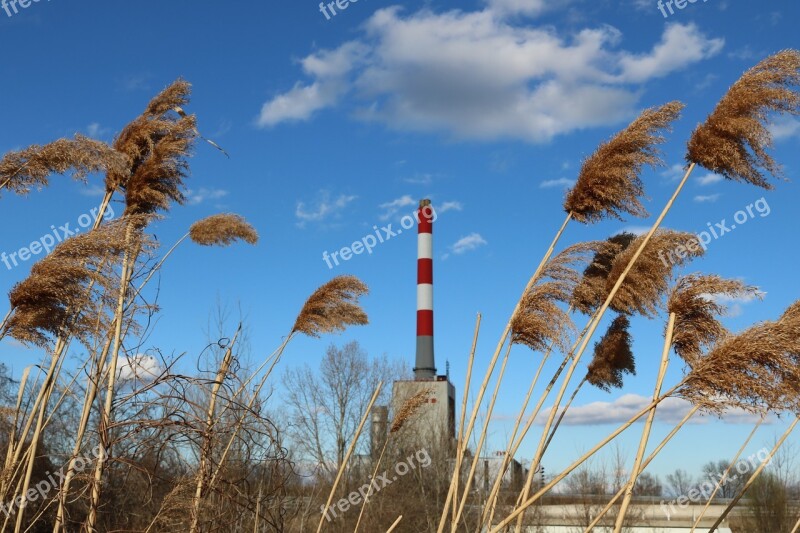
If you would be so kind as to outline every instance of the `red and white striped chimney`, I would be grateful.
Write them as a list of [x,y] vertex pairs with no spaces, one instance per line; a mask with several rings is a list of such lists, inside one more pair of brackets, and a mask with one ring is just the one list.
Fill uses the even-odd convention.
[[433,255],[432,236],[433,222],[435,215],[429,199],[420,200],[420,206],[418,212],[418,247],[417,292],[417,334],[416,365],[414,369],[415,379],[419,381],[435,379],[436,370],[434,358],[433,315]]

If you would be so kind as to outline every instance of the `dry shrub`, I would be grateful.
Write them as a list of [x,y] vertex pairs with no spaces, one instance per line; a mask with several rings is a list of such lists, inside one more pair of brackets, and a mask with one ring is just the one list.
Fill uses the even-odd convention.
[[368,325],[368,317],[357,302],[359,297],[368,293],[368,287],[355,276],[340,276],[333,279],[316,290],[309,298],[300,312],[292,331],[302,333],[312,337],[318,337],[322,334],[343,331],[349,325]]
[[[61,243],[46,257],[34,265],[28,278],[14,286],[8,296],[14,312],[7,325],[7,333],[22,343],[45,346],[50,338],[63,334],[85,340],[90,333],[98,328],[98,318],[82,312],[87,309],[103,295],[112,294],[116,281],[112,268],[114,262],[119,260],[125,251],[128,219],[122,219],[104,225],[97,229],[71,238]],[[129,245],[142,246],[141,235],[135,234]],[[88,290],[91,283],[94,290]]]
[[[701,256],[704,252],[696,236],[692,234],[665,229],[660,229],[654,234],[625,279],[610,306],[616,312],[626,314],[638,313],[648,317],[656,316],[662,304],[662,297],[667,293],[673,272],[673,267],[682,266],[693,258]],[[636,238],[625,250],[618,254],[614,261],[609,275],[606,280],[606,294],[609,294],[645,238],[645,234]],[[680,249],[686,253],[675,253]]]
[[703,354],[703,350],[711,347],[730,333],[716,317],[725,315],[727,311],[724,298],[761,297],[758,288],[747,286],[740,281],[724,279],[716,275],[691,274],[679,279],[668,298],[668,311],[676,315],[672,345],[678,355],[685,361],[691,365]]
[[693,402],[707,404],[703,408],[720,413],[726,408],[737,407],[753,412],[764,414],[769,411],[780,413],[785,411],[800,412],[800,300],[788,308],[778,321],[769,321],[755,325],[739,334],[725,337],[703,357],[697,359],[683,386],[679,390],[679,394]]
[[571,303],[575,309],[585,314],[590,315],[603,304],[608,294],[606,287],[608,277],[611,271],[615,258],[631,244],[637,238],[633,233],[622,232],[604,241],[592,260],[584,271],[581,279],[573,292]]
[[76,179],[84,180],[87,175],[94,172],[102,172],[124,174],[127,164],[124,156],[114,150],[105,143],[80,135],[75,135],[74,139],[59,139],[44,146],[34,145],[19,151],[9,152],[0,161],[0,189],[7,188],[18,194],[28,194],[33,187],[43,188],[49,185],[48,175],[55,173],[62,174],[72,170]]
[[632,340],[629,332],[630,322],[627,316],[619,315],[611,323],[606,333],[595,346],[593,359],[588,368],[587,381],[591,384],[607,392],[614,388],[622,388],[624,374],[630,374],[635,375],[635,361],[632,349]]
[[596,151],[584,161],[576,185],[567,195],[564,206],[565,211],[572,214],[576,220],[585,223],[598,221],[608,216],[621,220],[623,212],[640,218],[648,214],[639,199],[645,192],[639,175],[645,166],[657,166],[663,164],[657,145],[665,141],[663,134],[679,116],[685,104],[675,101],[659,107],[647,109],[626,128],[598,147]]
[[796,50],[785,50],[765,59],[749,70],[733,85],[704,123],[697,127],[688,144],[687,160],[732,180],[742,181],[767,189],[772,188],[762,173],[762,169],[775,176],[782,176],[781,168],[766,151],[772,146],[772,135],[769,129],[770,113],[777,112],[800,114],[800,96],[796,88],[800,83],[800,53]]
[[206,218],[192,225],[189,233],[192,240],[196,243],[203,246],[227,246],[237,241],[241,240],[253,245],[257,243],[259,238],[257,231],[241,216],[234,214],[218,214]]

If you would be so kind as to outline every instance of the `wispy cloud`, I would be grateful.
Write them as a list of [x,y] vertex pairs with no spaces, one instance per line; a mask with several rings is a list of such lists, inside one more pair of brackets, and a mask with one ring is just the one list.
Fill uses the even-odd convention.
[[754,294],[750,294],[740,297],[733,297],[726,295],[721,295],[717,294],[711,295],[705,295],[705,298],[727,308],[726,317],[734,318],[742,315],[744,311],[743,307],[748,304],[754,301],[766,298],[767,293],[763,291],[759,291]]
[[[599,401],[573,407],[566,412],[563,423],[569,426],[592,426],[608,424],[619,424],[627,421],[651,403],[652,398],[634,394],[625,394],[612,401]],[[679,423],[691,409],[693,404],[680,398],[670,397],[660,403],[656,412],[656,420],[670,424]],[[761,417],[740,409],[732,409],[725,412],[722,416],[722,420],[727,423],[738,424],[748,424],[757,422]],[[552,406],[541,412],[536,419],[537,424],[542,425],[547,421]],[[692,418],[692,423],[707,423],[715,418],[711,415],[698,415]],[[645,417],[641,417],[637,422],[642,422]]]
[[99,139],[110,133],[110,129],[103,127],[97,122],[93,122],[88,125],[86,129],[88,136],[97,139]]
[[463,211],[463,206],[460,202],[456,201],[448,201],[443,203],[439,206],[434,206],[437,213],[440,214],[450,211]]
[[565,189],[571,187],[576,181],[571,179],[565,178],[559,178],[557,179],[547,180],[540,182],[539,187],[544,189],[553,188],[563,188]]
[[84,196],[97,197],[102,197],[106,192],[106,188],[98,185],[90,185],[88,186],[80,187],[79,193]]
[[667,169],[661,172],[660,175],[670,181],[679,181],[684,176],[686,171],[684,166],[680,164],[674,164]]
[[319,223],[326,222],[333,218],[337,218],[341,216],[341,212],[352,202],[357,198],[357,196],[341,194],[333,198],[329,191],[321,191],[318,195],[317,199],[309,205],[306,202],[298,201],[296,206],[295,215],[298,220],[297,225],[302,228],[308,222]]
[[783,116],[777,119],[770,125],[769,129],[775,140],[780,141],[796,137],[800,139],[800,119]]
[[219,200],[229,195],[229,191],[220,189],[206,188],[201,188],[197,190],[188,190],[186,194],[188,205],[199,205],[207,201]]
[[694,202],[701,203],[711,203],[715,202],[720,198],[721,194],[717,193],[718,194],[704,195],[696,195],[693,199]]
[[418,203],[409,195],[404,195],[396,199],[379,205],[379,208],[384,212],[380,215],[380,219],[384,221],[393,217],[403,208],[416,205]]
[[717,183],[725,179],[724,177],[718,174],[714,173],[709,173],[704,175],[697,178],[697,183],[702,186],[705,186]]
[[449,252],[443,255],[443,259],[447,259],[451,254],[460,255],[473,251],[488,244],[486,240],[478,233],[473,233],[461,238],[449,247]]
[[410,184],[423,185],[430,185],[438,175],[430,173],[417,173],[413,175],[405,178],[404,177],[403,181]]

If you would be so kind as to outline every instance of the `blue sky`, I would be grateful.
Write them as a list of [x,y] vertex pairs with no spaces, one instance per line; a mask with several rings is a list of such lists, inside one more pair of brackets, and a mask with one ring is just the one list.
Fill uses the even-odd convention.
[[[372,323],[334,339],[297,340],[288,351],[283,366],[316,362],[328,344],[356,339],[373,355],[384,353],[414,363],[416,241],[411,230],[331,270],[321,258],[391,222],[395,228],[421,197],[431,197],[440,210],[435,229],[436,356],[440,372],[447,361],[460,399],[476,312],[484,314],[476,371],[482,374],[516,299],[563,219],[562,200],[584,157],[644,108],[678,98],[688,105],[664,149],[667,167],[644,173],[650,213],[658,213],[676,186],[689,133],[745,69],[772,52],[799,45],[796,28],[800,7],[790,0],[760,3],[714,0],[689,4],[666,19],[651,0],[567,1],[518,0],[393,2],[360,0],[327,21],[316,2],[131,1],[37,2],[10,17],[0,10],[2,127],[0,141],[2,152],[80,132],[108,140],[162,88],[181,75],[195,86],[189,111],[197,114],[201,131],[227,149],[230,160],[206,144],[197,145],[187,206],[177,207],[155,229],[159,241],[169,246],[196,220],[220,211],[235,211],[247,217],[263,235],[259,247],[212,250],[186,246],[170,262],[161,279],[159,323],[147,343],[169,353],[197,354],[205,344],[202,330],[217,299],[242,308],[252,329],[253,358],[270,353],[289,329],[306,296],[335,274],[356,274],[372,288],[364,303]],[[762,287],[764,302],[732,302],[731,329],[774,317],[797,298],[796,210],[800,121],[776,121],[776,155],[790,179],[771,192],[725,181],[698,169],[667,220],[666,226],[696,233],[761,199],[770,208],[709,245],[707,257],[691,265],[688,271],[714,272]],[[565,428],[544,462],[553,472],[608,431],[630,396],[651,394],[661,347],[664,318],[633,321],[639,376],[614,395],[588,389],[578,398],[575,423]],[[57,176],[48,190],[23,198],[4,195],[0,250],[9,254],[89,211],[99,202],[97,176],[84,186]],[[705,461],[732,455],[751,428],[747,420],[731,417],[688,427],[650,468],[661,475],[679,466],[694,472]],[[490,449],[498,449],[541,356],[515,347],[492,427]],[[646,227],[648,219],[570,226],[563,244],[606,237],[621,229]],[[7,341],[0,344],[0,359],[18,372],[41,356]],[[10,270],[0,264],[3,291],[27,275],[32,261]],[[754,452],[785,426],[782,421],[765,427],[752,445]],[[632,454],[639,439],[636,430],[619,441]],[[676,382],[683,368],[675,359],[666,382]],[[660,422],[653,440],[670,429]],[[536,437],[521,452],[529,458]]]

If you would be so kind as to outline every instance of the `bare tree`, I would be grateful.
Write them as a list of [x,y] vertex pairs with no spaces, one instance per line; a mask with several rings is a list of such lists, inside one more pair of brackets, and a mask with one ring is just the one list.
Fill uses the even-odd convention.
[[[346,449],[353,437],[359,422],[378,382],[390,383],[407,375],[408,371],[402,362],[390,361],[385,355],[371,361],[357,341],[353,341],[339,348],[331,344],[316,371],[308,365],[290,369],[285,373],[284,382],[291,426],[290,435],[303,460],[311,462],[329,475],[337,471],[343,460]],[[377,403],[386,403],[391,387],[385,387]],[[362,445],[361,452],[366,452]]]
[[673,473],[667,474],[666,479],[668,487],[668,493],[674,497],[679,497],[686,494],[695,486],[691,476],[687,471],[680,469],[676,469]]

